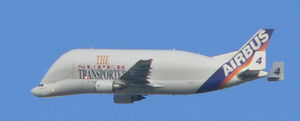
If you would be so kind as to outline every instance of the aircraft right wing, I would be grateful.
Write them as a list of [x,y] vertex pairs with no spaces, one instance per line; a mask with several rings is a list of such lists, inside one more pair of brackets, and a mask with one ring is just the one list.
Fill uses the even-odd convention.
[[150,68],[152,61],[152,59],[148,59],[150,60],[140,60],[128,70],[125,74],[120,77],[121,80],[123,81],[127,84],[141,85],[145,85],[149,83],[149,81],[147,81],[148,77],[148,76],[150,73],[151,66]]
[[114,94],[114,101],[115,103],[124,104],[133,103],[135,101],[139,101],[141,100],[146,98],[141,95],[134,95],[120,94]]
[[[144,86],[149,86],[146,84],[149,84],[148,77],[149,76],[151,67],[152,59],[148,59],[150,60],[140,60],[131,67],[125,74],[120,77],[120,80],[126,84],[126,85],[133,86],[139,86],[143,87]],[[135,94],[114,94],[114,102],[116,103],[125,104],[132,103],[135,101],[139,101],[146,98],[144,96]]]

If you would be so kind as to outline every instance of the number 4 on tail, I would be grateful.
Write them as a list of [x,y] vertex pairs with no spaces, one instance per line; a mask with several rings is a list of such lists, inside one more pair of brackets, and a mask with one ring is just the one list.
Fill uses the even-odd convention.
[[279,75],[280,73],[280,68],[277,68],[274,72],[274,74]]
[[261,64],[262,62],[262,57],[259,57],[256,61],[256,63]]
[[270,72],[268,76],[268,80],[271,81],[276,81],[283,80],[284,78],[284,62],[274,62]]

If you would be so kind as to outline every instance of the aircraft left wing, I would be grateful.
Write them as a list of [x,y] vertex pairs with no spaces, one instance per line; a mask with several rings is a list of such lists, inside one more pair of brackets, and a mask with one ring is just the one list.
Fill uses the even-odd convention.
[[127,84],[132,85],[132,84],[137,85],[145,85],[149,83],[149,81],[147,81],[148,77],[148,76],[150,73],[151,66],[150,68],[152,61],[152,59],[148,59],[150,60],[140,60],[127,71],[124,75],[120,77],[121,80]]
[[115,103],[124,104],[133,103],[135,101],[139,101],[141,100],[146,98],[141,95],[134,95],[120,94],[114,94],[114,101]]

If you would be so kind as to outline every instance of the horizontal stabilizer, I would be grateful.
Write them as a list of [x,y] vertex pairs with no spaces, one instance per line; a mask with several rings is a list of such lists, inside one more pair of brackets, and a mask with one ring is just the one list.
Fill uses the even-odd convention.
[[284,78],[284,62],[274,62],[272,67],[271,71],[270,71],[267,79],[270,81],[276,81],[283,80]]
[[239,74],[238,77],[239,78],[242,80],[248,81],[256,79],[261,78],[268,76],[268,72],[267,72],[260,70],[248,70],[246,71],[245,71]]

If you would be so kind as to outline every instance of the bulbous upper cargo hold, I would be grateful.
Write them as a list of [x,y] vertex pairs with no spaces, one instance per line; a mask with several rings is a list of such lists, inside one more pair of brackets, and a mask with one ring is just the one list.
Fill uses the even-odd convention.
[[184,51],[172,50],[129,50],[93,49],[76,49],[68,52],[63,55],[54,63],[45,76],[41,83],[54,83],[61,80],[68,79],[98,79],[102,80],[113,79],[117,79],[121,77],[125,72],[139,60],[144,59],[153,59],[152,66],[153,70],[149,78],[152,80],[198,80],[205,79],[206,75],[211,74],[218,65],[223,64],[218,61],[209,57],[198,54],[193,53]]
[[75,53],[76,52],[72,50],[64,54],[55,61],[55,62],[50,68],[42,80],[41,83],[42,84],[54,83],[61,80],[66,79],[73,79],[73,60]]

